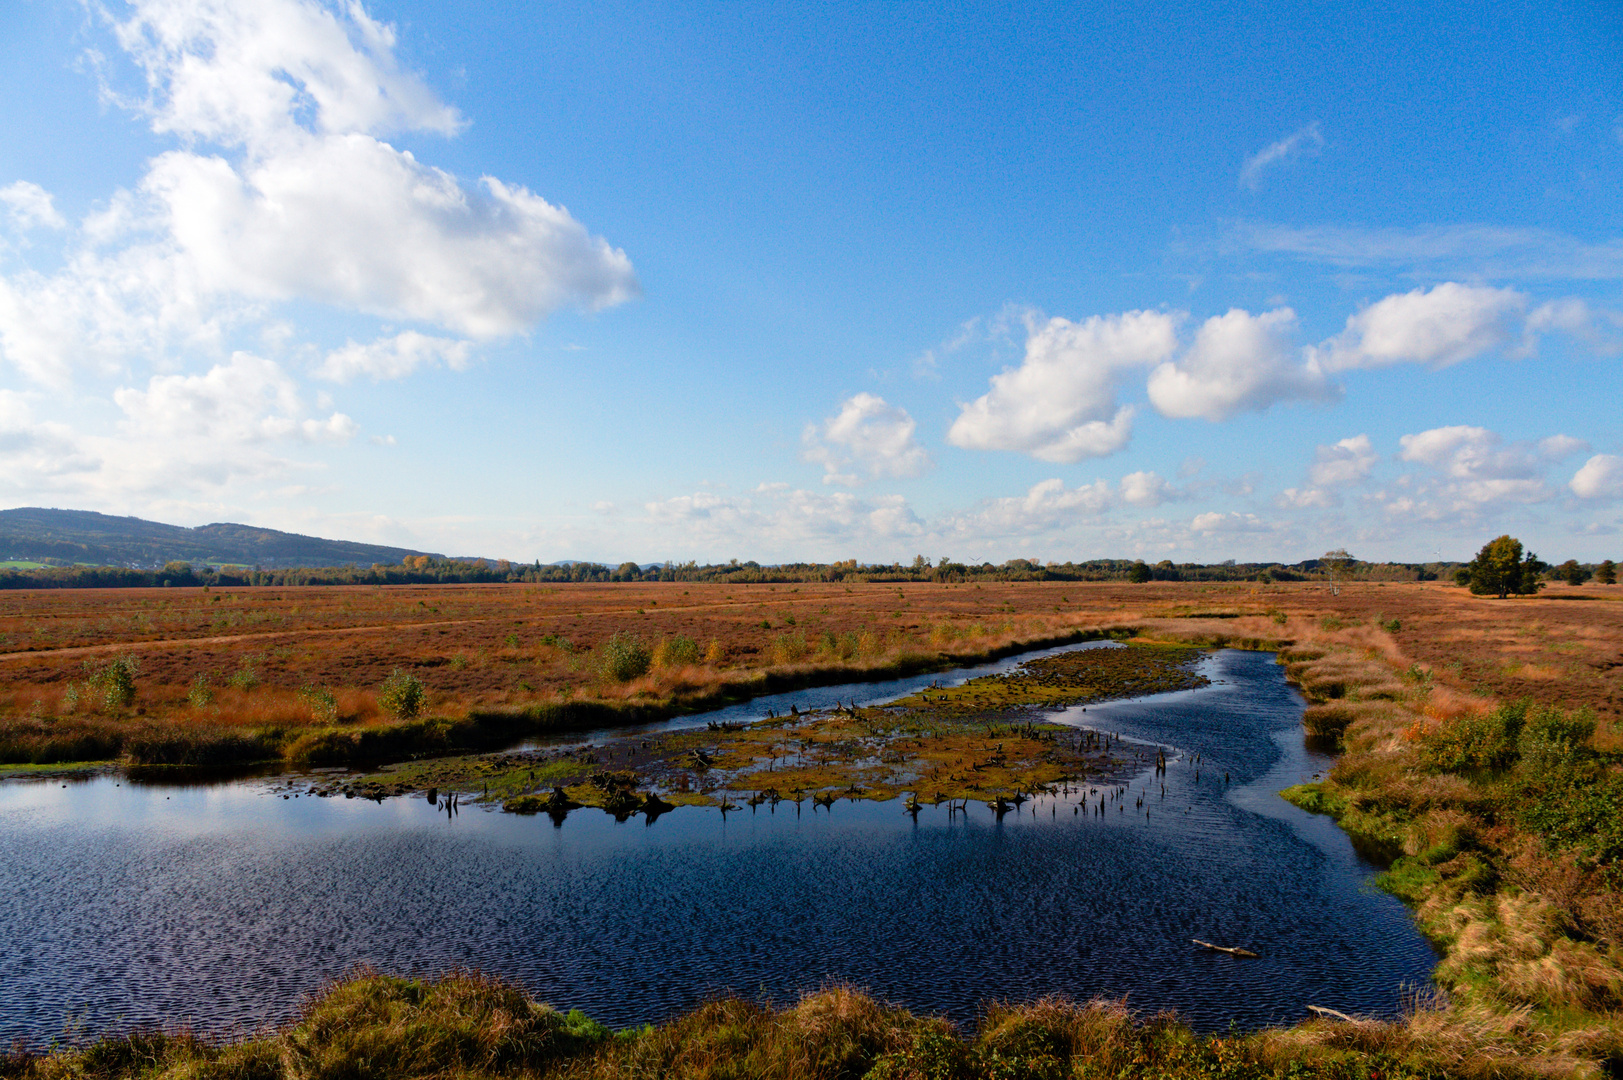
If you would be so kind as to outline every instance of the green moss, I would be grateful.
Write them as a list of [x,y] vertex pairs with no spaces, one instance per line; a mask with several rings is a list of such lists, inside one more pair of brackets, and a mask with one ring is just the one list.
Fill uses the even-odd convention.
[[1311,813],[1324,814],[1338,819],[1346,810],[1348,804],[1345,798],[1332,793],[1324,783],[1309,783],[1289,787],[1279,792],[1280,796],[1296,806]]

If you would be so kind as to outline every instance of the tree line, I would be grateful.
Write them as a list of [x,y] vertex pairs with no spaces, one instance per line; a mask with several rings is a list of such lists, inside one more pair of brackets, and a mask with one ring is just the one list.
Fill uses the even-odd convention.
[[[358,566],[264,569],[174,561],[156,569],[103,566],[48,566],[36,568],[0,568],[0,589],[20,589],[452,584],[627,582],[676,582],[735,584],[1076,581],[1282,582],[1323,580],[1330,569],[1324,559],[1310,559],[1297,564],[1224,562],[1213,564],[1117,559],[1053,562],[1022,558],[976,564],[945,557],[933,560],[919,554],[909,563],[861,563],[855,559],[824,563],[805,562],[764,565],[756,561],[701,564],[694,561],[648,565],[626,562],[613,566],[592,562],[552,563],[454,559],[420,555],[405,557],[401,563]],[[1383,581],[1430,580],[1453,573],[1456,564],[1365,563],[1351,558],[1336,576]]]

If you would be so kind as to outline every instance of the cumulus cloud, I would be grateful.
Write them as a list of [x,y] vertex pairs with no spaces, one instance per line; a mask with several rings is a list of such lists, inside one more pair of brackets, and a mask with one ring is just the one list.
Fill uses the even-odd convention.
[[1153,471],[1139,471],[1124,476],[1120,482],[1121,499],[1130,505],[1142,507],[1155,507],[1168,500],[1179,497],[1179,493],[1165,480]]
[[310,417],[293,380],[274,361],[238,352],[227,363],[215,365],[203,374],[153,376],[145,389],[120,388],[112,398],[126,415],[125,430],[132,434],[157,439],[199,438],[213,444],[248,444],[294,437],[315,441],[344,441],[356,434],[356,424],[341,412],[324,418]]
[[1361,434],[1331,444],[1318,446],[1308,470],[1309,487],[1283,489],[1274,501],[1276,506],[1293,509],[1322,509],[1341,505],[1340,489],[1361,483],[1366,479],[1379,459],[1368,436]]
[[973,510],[950,515],[936,528],[959,537],[1018,537],[1100,523],[1110,512],[1124,506],[1149,508],[1186,496],[1153,471],[1138,471],[1124,476],[1116,485],[1103,478],[1069,488],[1061,478],[1051,478],[1032,485],[1023,495],[986,499]]
[[1361,434],[1340,440],[1334,444],[1318,446],[1308,475],[1311,483],[1317,486],[1345,486],[1358,483],[1366,479],[1379,459],[1367,435]]
[[1057,317],[1029,327],[1023,364],[992,377],[990,392],[964,406],[948,433],[948,442],[967,449],[1018,451],[1049,462],[1073,463],[1087,457],[1102,457],[1122,449],[1130,439],[1133,409],[1116,403],[1116,388],[1124,372],[1153,365],[1167,359],[1177,347],[1177,316],[1158,312],[1134,311],[1119,315],[1095,316],[1077,323]]
[[321,132],[377,132],[393,130],[429,130],[451,135],[464,124],[460,117],[413,74],[402,70],[394,55],[395,37],[392,27],[373,20],[357,2],[335,9],[309,0],[264,0],[250,5],[219,0],[136,0],[131,16],[113,27],[120,44],[145,75],[148,91],[145,101],[129,103],[150,115],[154,130],[229,144],[258,144],[301,123]]
[[1446,485],[1437,492],[1455,507],[1493,504],[1543,502],[1554,495],[1544,477],[1550,466],[1588,448],[1584,442],[1561,434],[1533,443],[1507,443],[1496,433],[1481,427],[1458,425],[1434,429],[1400,437],[1400,459],[1427,465],[1448,479]]
[[1553,331],[1563,332],[1584,341],[1597,353],[1607,356],[1615,356],[1623,352],[1623,313],[1607,309],[1597,309],[1578,298],[1565,298],[1542,304],[1529,313],[1525,325],[1526,342],[1523,350],[1532,353],[1534,346],[1533,338],[1538,334]]
[[1295,324],[1295,313],[1287,307],[1257,315],[1238,309],[1207,320],[1197,333],[1192,347],[1179,360],[1161,363],[1150,375],[1147,388],[1150,401],[1164,415],[1176,418],[1200,417],[1216,422],[1247,411],[1261,411],[1278,402],[1292,399],[1331,400],[1339,394],[1313,359],[1299,361],[1290,340]]
[[997,536],[1021,535],[1036,530],[1050,528],[1067,520],[1082,520],[1096,518],[1114,505],[1116,496],[1110,484],[1102,479],[1074,488],[1067,488],[1062,479],[1052,478],[1032,485],[1024,495],[986,500],[975,512],[959,516],[954,522],[954,531]]
[[1343,332],[1314,350],[1314,359],[1327,371],[1382,367],[1400,363],[1419,363],[1438,368],[1461,362],[1512,342],[1527,306],[1527,297],[1516,290],[1445,282],[1428,290],[1418,289],[1384,298],[1350,317]]
[[916,421],[902,408],[891,406],[875,394],[859,393],[845,400],[838,413],[819,425],[808,425],[803,434],[805,460],[822,464],[825,469],[824,483],[853,485],[869,478],[911,478],[924,474],[932,465],[931,457],[915,439]]
[[[454,137],[466,121],[397,58],[394,30],[368,14],[360,0],[133,0],[113,14],[94,4],[116,47],[90,50],[108,101],[136,112],[171,147],[147,161],[138,183],[110,194],[83,221],[67,222],[46,190],[21,179],[0,188],[0,212],[21,228],[62,229],[64,242],[48,270],[21,261],[0,275],[0,366],[21,382],[75,402],[57,411],[84,431],[29,425],[12,439],[54,440],[63,461],[77,462],[80,498],[107,507],[118,493],[162,488],[170,505],[248,478],[274,480],[273,493],[305,488],[285,479],[310,465],[299,456],[315,444],[343,444],[357,433],[353,420],[321,399],[312,408],[289,370],[257,354],[319,357],[298,371],[339,382],[399,378],[427,367],[465,368],[475,341],[526,333],[560,306],[600,309],[638,295],[630,260],[560,207],[517,183],[489,176],[460,179],[385,141],[396,131]],[[332,349],[297,321],[312,303],[354,322],[365,316],[420,325],[377,331]],[[67,490],[32,461],[40,495]]]
[[1203,534],[1233,534],[1264,533],[1275,530],[1276,526],[1252,513],[1226,512],[1211,511],[1199,514],[1191,519],[1189,526],[1192,531]]
[[[636,296],[639,288],[628,258],[556,206],[521,186],[487,176],[471,186],[379,138],[393,129],[455,134],[462,118],[395,60],[393,31],[355,3],[271,0],[249,5],[208,0],[137,0],[113,32],[146,84],[144,96],[109,95],[144,114],[157,133],[176,137],[182,144],[152,159],[135,190],[114,192],[106,207],[70,233],[66,265],[49,274],[25,269],[0,280],[0,357],[34,382],[63,386],[76,368],[115,373],[143,360],[173,366],[176,351],[219,349],[235,330],[264,325],[272,307],[287,301],[312,301],[346,311],[419,321],[479,339],[522,333],[561,305],[602,308]],[[0,195],[14,217],[48,225],[63,224],[46,191],[18,181]]]
[[1301,154],[1322,147],[1324,142],[1318,121],[1313,121],[1302,128],[1271,144],[1246,159],[1239,173],[1239,186],[1254,190],[1258,189],[1263,173],[1269,168]]
[[1312,487],[1308,488],[1284,488],[1276,499],[1275,504],[1283,508],[1304,509],[1324,509],[1339,505],[1339,497],[1332,492],[1321,488]]
[[1599,454],[1592,457],[1573,475],[1568,486],[1579,498],[1590,500],[1613,499],[1623,497],[1623,456],[1608,454]]
[[639,290],[627,256],[590,234],[569,213],[526,190],[486,176],[475,190],[368,135],[354,133],[305,138],[257,160],[237,164],[188,151],[173,151],[156,158],[142,186],[167,234],[210,289],[260,300],[307,299],[382,316],[409,318],[485,339],[519,333],[565,303],[600,309],[634,297]]
[[25,181],[18,181],[0,188],[0,204],[4,204],[17,225],[25,229],[41,227],[59,229],[66,227],[66,222],[55,208],[52,195],[37,184]]
[[868,545],[919,535],[924,529],[902,496],[888,495],[865,499],[848,492],[818,493],[779,484],[764,484],[749,494],[703,491],[645,503],[646,522],[690,549],[701,547],[735,549],[742,544],[756,551],[819,549],[825,558],[849,544]]
[[408,331],[362,344],[351,342],[329,353],[316,371],[317,377],[343,383],[365,375],[375,381],[401,378],[423,367],[442,364],[460,372],[468,366],[471,349],[469,342]]

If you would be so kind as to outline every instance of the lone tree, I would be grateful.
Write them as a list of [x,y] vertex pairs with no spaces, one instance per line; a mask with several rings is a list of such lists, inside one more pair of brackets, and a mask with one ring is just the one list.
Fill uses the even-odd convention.
[[1522,542],[1508,535],[1502,535],[1484,545],[1475,558],[1465,569],[1469,590],[1475,595],[1495,595],[1501,599],[1511,595],[1531,595],[1544,586],[1537,576],[1546,567],[1531,550],[1524,554]]
[[1608,558],[1598,565],[1595,576],[1598,583],[1605,585],[1611,585],[1616,584],[1616,564]]
[[1329,572],[1330,587],[1333,594],[1339,595],[1339,586],[1337,582],[1337,574],[1344,579],[1350,569],[1358,560],[1343,548],[1338,548],[1325,553],[1319,561],[1325,565]]
[[1152,581],[1153,573],[1148,565],[1142,560],[1136,560],[1130,569],[1128,578],[1131,583],[1140,584]]

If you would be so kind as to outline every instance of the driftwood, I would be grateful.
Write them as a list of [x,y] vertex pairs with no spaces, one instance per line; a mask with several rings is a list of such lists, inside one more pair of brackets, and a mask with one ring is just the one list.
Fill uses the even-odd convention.
[[1206,942],[1199,939],[1192,939],[1193,943],[1209,950],[1225,953],[1240,958],[1260,958],[1259,954],[1244,948],[1221,946]]
[[1360,1022],[1359,1019],[1339,1011],[1320,1006],[1309,1004],[1306,1009],[1320,1016],[1327,1018],[1355,1024]]

